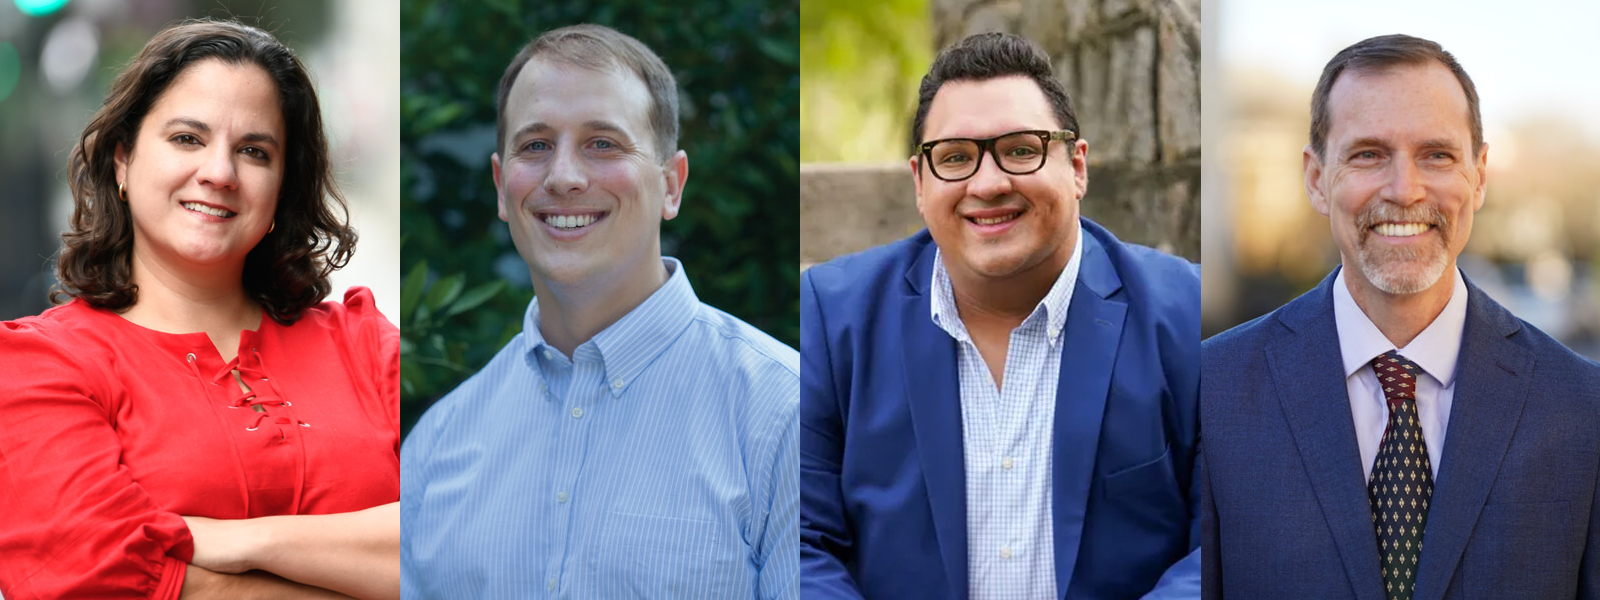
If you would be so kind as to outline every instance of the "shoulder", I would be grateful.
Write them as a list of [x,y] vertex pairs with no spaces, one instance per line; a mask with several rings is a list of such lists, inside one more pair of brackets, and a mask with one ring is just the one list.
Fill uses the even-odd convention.
[[[521,379],[533,377],[533,370],[527,367],[525,334],[519,332],[510,340],[481,368],[436,402],[426,410],[414,431],[423,429],[426,423],[442,428],[457,419],[457,415],[469,415],[479,413],[478,405],[486,404],[510,387],[515,388],[521,385],[524,392],[528,387]],[[537,387],[537,382],[532,382],[533,387]]]
[[372,290],[363,286],[353,286],[346,291],[342,302],[324,301],[305,310],[295,325],[306,324],[319,328],[323,327],[344,330],[379,329],[379,330],[398,329],[378,310]]
[[747,376],[770,378],[780,381],[798,381],[799,354],[796,350],[740,319],[709,305],[701,303],[691,326],[698,336],[703,337],[703,348],[709,350],[707,357],[715,361],[721,370],[727,370]]
[[19,392],[38,386],[67,385],[71,387],[104,386],[104,369],[85,369],[80,364],[111,365],[120,359],[117,338],[121,334],[116,322],[107,319],[121,319],[113,313],[95,308],[80,300],[73,300],[67,304],[51,308],[38,315],[0,323],[0,401],[21,397]]
[[1082,221],[1082,230],[1093,238],[1103,249],[1125,287],[1143,291],[1161,290],[1163,296],[1180,300],[1198,309],[1200,286],[1200,266],[1187,259],[1145,246],[1121,241],[1107,230],[1085,217]]
[[1238,364],[1237,361],[1247,356],[1253,356],[1283,333],[1288,331],[1279,318],[1279,314],[1287,309],[1289,303],[1272,311],[1201,341],[1203,369],[1210,369],[1212,365]]
[[931,236],[925,229],[916,234],[901,240],[855,253],[844,255],[814,266],[804,271],[803,278],[819,297],[836,297],[869,291],[899,280],[933,244]]
[[64,351],[92,352],[113,345],[106,342],[105,338],[116,333],[113,327],[108,327],[107,318],[121,319],[111,312],[89,306],[82,300],[75,299],[67,304],[50,308],[39,315],[26,317],[11,321],[0,322],[0,352],[4,352],[8,359],[28,359],[33,352],[54,348]]
[[1508,339],[1531,352],[1534,363],[1535,379],[1549,390],[1567,389],[1587,397],[1593,402],[1600,403],[1600,363],[1576,353],[1557,340],[1526,321],[1513,316],[1520,328]]

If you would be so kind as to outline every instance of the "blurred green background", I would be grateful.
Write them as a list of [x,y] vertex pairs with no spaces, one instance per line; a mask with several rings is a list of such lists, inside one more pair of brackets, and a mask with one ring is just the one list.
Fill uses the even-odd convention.
[[521,329],[523,313],[533,294],[527,267],[512,246],[506,224],[498,220],[489,157],[494,147],[496,85],[506,65],[523,45],[547,29],[584,22],[605,24],[635,37],[653,49],[673,71],[680,87],[680,145],[690,157],[691,173],[679,217],[662,226],[663,254],[681,258],[699,299],[748,322],[793,347],[798,345],[798,300],[799,8],[796,1],[699,0],[685,3],[615,0],[598,7],[593,2],[564,0],[538,2],[417,0],[404,3],[401,10],[402,350],[402,428],[406,433],[428,407],[481,367]]
[[801,14],[801,161],[806,162],[869,162],[902,161],[910,156],[910,127],[916,106],[918,85],[934,56],[928,0],[888,0],[880,2],[853,0],[812,0]]

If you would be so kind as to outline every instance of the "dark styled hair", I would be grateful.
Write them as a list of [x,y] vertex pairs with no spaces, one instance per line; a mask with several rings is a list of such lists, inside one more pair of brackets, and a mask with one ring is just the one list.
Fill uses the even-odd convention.
[[1049,56],[1037,45],[1026,39],[1010,33],[992,32],[972,35],[941,51],[920,83],[917,110],[914,119],[911,146],[916,147],[922,144],[927,115],[936,94],[945,83],[953,81],[980,81],[1009,76],[1024,76],[1033,79],[1048,100],[1059,126],[1082,135],[1071,100],[1061,83],[1054,74]]
[[1392,34],[1365,39],[1344,49],[1334,56],[1325,67],[1313,93],[1311,107],[1310,143],[1319,159],[1323,156],[1331,123],[1331,117],[1328,105],[1332,87],[1343,72],[1373,73],[1399,66],[1413,66],[1435,61],[1449,69],[1461,85],[1467,99],[1474,156],[1478,153],[1483,144],[1482,123],[1479,106],[1479,98],[1472,80],[1454,57],[1436,42],[1402,34]]
[[505,111],[509,95],[517,77],[527,62],[537,57],[597,71],[619,68],[631,72],[645,84],[651,96],[649,119],[658,160],[665,161],[676,152],[679,132],[677,86],[671,71],[652,50],[636,39],[608,27],[592,24],[579,24],[547,31],[523,47],[508,66],[499,82],[496,107],[497,121],[497,152],[505,151],[506,135]]
[[175,24],[156,35],[114,80],[101,108],[95,113],[72,151],[67,172],[75,206],[57,265],[60,284],[50,296],[57,303],[63,295],[80,298],[93,306],[120,311],[136,303],[138,290],[132,281],[133,227],[128,204],[119,200],[114,159],[118,145],[131,150],[143,119],[155,102],[185,69],[203,60],[219,60],[230,65],[257,65],[276,83],[286,130],[284,175],[274,216],[274,229],[247,255],[242,281],[246,291],[277,322],[288,325],[330,293],[329,273],[347,264],[358,237],[348,223],[348,209],[332,175],[318,99],[306,69],[290,49],[261,29],[233,22],[197,20]]

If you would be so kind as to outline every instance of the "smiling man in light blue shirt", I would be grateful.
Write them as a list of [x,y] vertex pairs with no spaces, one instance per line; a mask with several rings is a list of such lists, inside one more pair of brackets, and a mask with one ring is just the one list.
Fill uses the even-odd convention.
[[497,152],[491,158],[501,216],[531,272],[536,294],[524,317],[523,330],[486,366],[426,413],[402,447],[402,593],[405,598],[797,598],[797,448],[798,356],[795,350],[697,298],[681,263],[660,253],[660,221],[676,216],[688,173],[687,155],[677,148],[677,89],[669,70],[639,41],[605,27],[582,25],[550,31],[523,48],[499,84]]

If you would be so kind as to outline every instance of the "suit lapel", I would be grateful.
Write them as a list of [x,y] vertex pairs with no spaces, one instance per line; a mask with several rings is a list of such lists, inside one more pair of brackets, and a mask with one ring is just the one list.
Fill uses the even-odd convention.
[[929,243],[906,275],[908,291],[904,297],[899,318],[903,342],[902,371],[937,541],[953,597],[965,598],[968,591],[968,565],[965,474],[956,341],[931,321],[929,293],[935,246]]
[[1053,437],[1052,510],[1057,590],[1064,593],[1072,580],[1094,475],[1101,428],[1118,347],[1128,306],[1122,298],[1113,296],[1121,289],[1121,282],[1101,242],[1085,228],[1080,233],[1085,235],[1078,277],[1064,323],[1063,349],[1057,390]]
[[1517,320],[1468,281],[1468,304],[1456,385],[1442,457],[1423,542],[1415,599],[1434,600],[1442,598],[1459,563],[1518,423],[1530,386],[1533,360],[1528,351],[1505,339],[1521,327]]
[[1279,320],[1293,332],[1265,348],[1267,365],[1296,447],[1357,598],[1364,600],[1380,600],[1384,598],[1375,530],[1347,392],[1332,306],[1332,287],[1336,275],[1329,275],[1315,290],[1280,311]]

